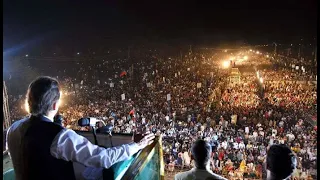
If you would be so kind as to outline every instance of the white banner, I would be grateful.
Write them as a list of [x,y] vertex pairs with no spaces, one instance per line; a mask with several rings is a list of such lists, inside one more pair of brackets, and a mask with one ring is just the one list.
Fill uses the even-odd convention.
[[121,94],[121,100],[125,100],[125,94]]
[[170,101],[171,99],[171,94],[167,94],[167,101]]
[[197,88],[201,88],[201,83],[197,83]]

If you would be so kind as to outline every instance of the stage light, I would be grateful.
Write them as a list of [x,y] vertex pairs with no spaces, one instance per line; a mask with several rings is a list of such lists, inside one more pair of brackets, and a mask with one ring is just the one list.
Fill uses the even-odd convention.
[[244,60],[248,60],[248,56],[244,56]]
[[223,68],[228,68],[230,66],[230,62],[228,61],[224,61],[222,64]]

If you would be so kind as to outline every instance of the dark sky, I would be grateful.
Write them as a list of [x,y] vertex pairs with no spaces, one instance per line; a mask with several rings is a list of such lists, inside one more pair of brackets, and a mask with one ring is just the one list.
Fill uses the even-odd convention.
[[171,40],[201,43],[216,40],[224,41],[241,39],[251,43],[282,41],[288,42],[299,37],[313,38],[316,34],[317,20],[317,7],[316,0],[309,0],[247,1],[243,0],[231,1],[226,0],[222,1],[202,1],[212,3],[203,3],[192,1],[177,1],[173,3],[169,1],[138,1],[134,0],[128,1],[79,1],[55,0],[49,1],[45,0],[39,1],[30,0],[26,1],[4,0],[4,36],[4,48],[30,46],[39,46],[38,42],[43,41],[49,46],[49,44],[71,46],[98,46],[108,42],[119,42],[134,41],[138,39],[150,39],[154,41],[167,41]]

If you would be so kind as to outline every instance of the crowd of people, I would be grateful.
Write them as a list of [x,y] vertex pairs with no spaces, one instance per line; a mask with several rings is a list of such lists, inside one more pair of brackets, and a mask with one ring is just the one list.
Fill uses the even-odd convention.
[[[159,57],[155,55],[145,56],[152,61],[137,61],[131,66],[122,66],[127,60],[115,60],[117,64],[110,65],[114,62],[105,60],[101,63],[91,64],[87,67],[81,67],[76,78],[62,75],[58,77],[63,89],[60,114],[64,117],[64,126],[77,130],[87,130],[87,127],[78,127],[77,120],[83,117],[96,117],[114,125],[114,133],[130,133],[149,130],[163,135],[164,158],[167,172],[172,172],[193,167],[194,162],[191,156],[190,147],[195,140],[201,138],[210,142],[213,150],[210,169],[215,172],[231,179],[261,179],[264,175],[264,162],[268,146],[275,144],[286,144],[295,152],[298,158],[298,168],[294,174],[294,179],[312,179],[316,178],[317,139],[316,126],[311,118],[316,116],[316,86],[299,74],[283,68],[275,68],[268,58],[248,53],[249,59],[246,63],[235,64],[235,68],[245,71],[250,65],[254,64],[250,71],[239,74],[240,82],[229,82],[230,68],[222,68],[219,61],[226,55],[220,52],[214,54],[206,52],[190,52],[183,57]],[[11,119],[17,120],[26,114],[24,110],[24,96],[14,98],[10,96]],[[107,72],[113,74],[102,78],[99,74]],[[259,81],[257,73],[264,78],[264,82]],[[270,68],[260,69],[266,65]]]

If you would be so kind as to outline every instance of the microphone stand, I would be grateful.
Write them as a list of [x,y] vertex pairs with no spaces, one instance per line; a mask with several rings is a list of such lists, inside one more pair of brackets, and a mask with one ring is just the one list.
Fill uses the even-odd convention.
[[95,128],[91,126],[92,134],[93,132],[94,140],[96,145],[99,145],[97,139],[96,132]]

